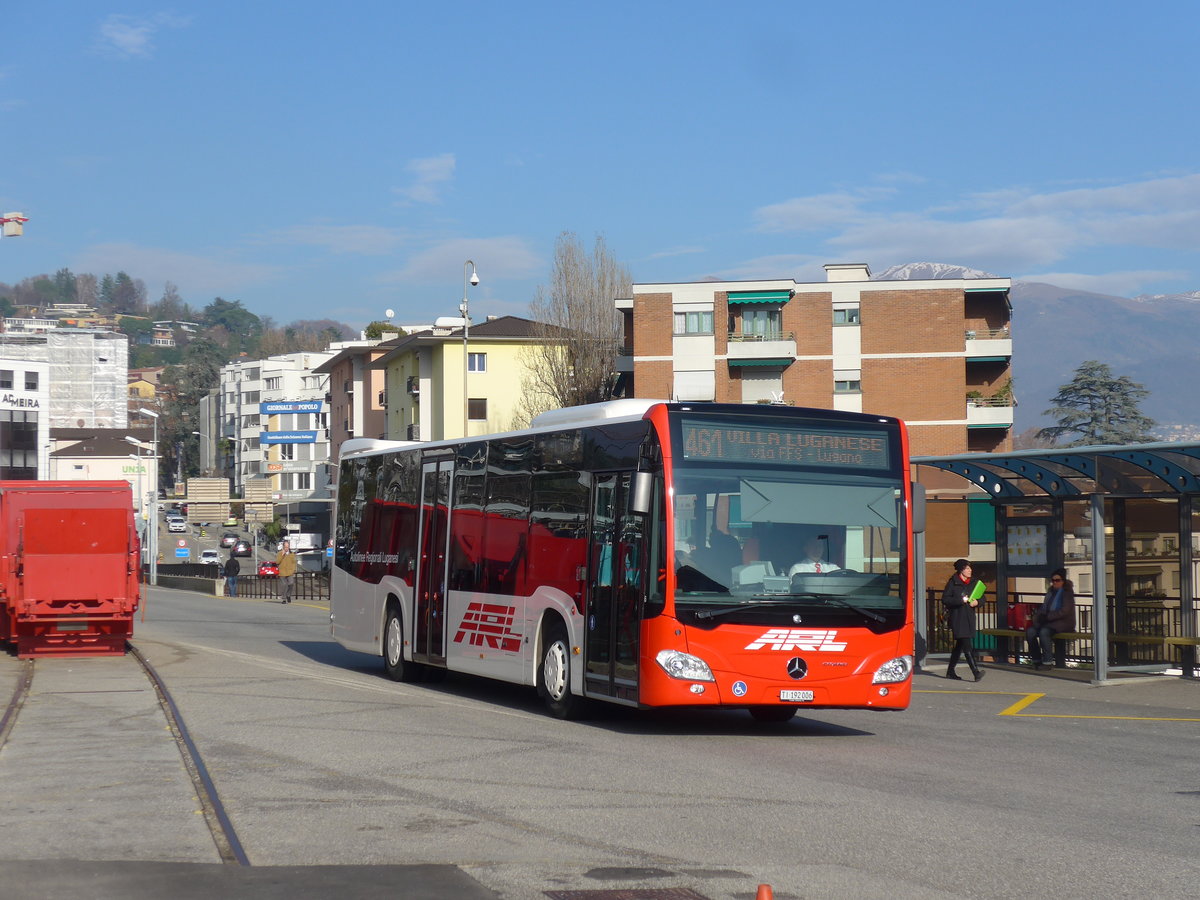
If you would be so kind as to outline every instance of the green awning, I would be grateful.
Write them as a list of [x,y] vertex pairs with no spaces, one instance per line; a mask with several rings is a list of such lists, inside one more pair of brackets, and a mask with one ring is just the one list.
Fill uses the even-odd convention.
[[966,359],[969,362],[1004,362],[1011,358],[1007,356],[967,356]]
[[791,290],[778,290],[776,291],[739,291],[727,292],[728,304],[763,303],[786,303],[795,293]]
[[738,359],[730,358],[726,360],[730,366],[764,366],[785,367],[791,364],[795,360],[790,358],[754,359]]

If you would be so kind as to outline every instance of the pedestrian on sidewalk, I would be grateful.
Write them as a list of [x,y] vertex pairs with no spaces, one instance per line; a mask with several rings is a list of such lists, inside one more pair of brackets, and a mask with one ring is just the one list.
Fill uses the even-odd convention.
[[972,565],[969,560],[960,558],[954,562],[955,574],[951,576],[943,592],[942,600],[955,642],[945,678],[953,680],[962,680],[954,671],[961,655],[964,658],[976,682],[981,681],[986,673],[979,666],[974,656],[972,644],[975,633],[975,610],[982,597],[982,582],[973,577]]
[[292,599],[297,563],[297,557],[291,550],[289,542],[285,540],[282,544],[281,548],[276,557],[276,562],[278,569],[278,576],[281,587],[282,603],[291,603]]
[[240,572],[240,564],[231,551],[229,557],[223,567],[223,574],[225,578],[225,587],[226,595],[230,597],[237,597],[237,579]]

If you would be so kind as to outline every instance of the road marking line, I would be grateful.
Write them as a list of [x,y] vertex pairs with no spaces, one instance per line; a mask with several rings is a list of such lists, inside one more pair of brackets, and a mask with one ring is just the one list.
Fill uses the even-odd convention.
[[999,713],[999,715],[1016,716],[1024,709],[1029,706],[1037,700],[1045,696],[1045,693],[1031,693]]
[[1001,696],[1019,696],[1023,698],[1000,712],[998,715],[1016,717],[1072,719],[1083,719],[1137,721],[1188,722],[1200,722],[1200,717],[1168,717],[1091,715],[1081,714],[1049,714],[1033,712],[1021,712],[1037,701],[1045,697],[1046,693],[1036,693],[1020,694],[1012,692],[958,690],[925,690],[913,690],[914,693],[991,694]]

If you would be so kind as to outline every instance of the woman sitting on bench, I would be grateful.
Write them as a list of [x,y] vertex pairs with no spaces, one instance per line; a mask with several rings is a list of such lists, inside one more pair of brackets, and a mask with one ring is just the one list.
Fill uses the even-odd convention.
[[1066,569],[1058,568],[1052,574],[1050,580],[1051,584],[1039,609],[1035,612],[1033,622],[1026,630],[1029,653],[1037,668],[1054,667],[1053,638],[1055,633],[1073,632],[1075,628],[1075,602],[1072,582],[1066,578]]

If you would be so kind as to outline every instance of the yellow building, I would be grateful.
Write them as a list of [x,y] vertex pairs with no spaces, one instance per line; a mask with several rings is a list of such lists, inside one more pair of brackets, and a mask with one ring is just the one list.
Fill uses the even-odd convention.
[[526,425],[526,414],[522,401],[528,370],[528,347],[544,339],[536,337],[536,323],[526,319],[503,315],[469,327],[465,341],[462,327],[438,328],[416,332],[393,342],[391,350],[368,366],[385,371],[386,437],[392,440],[444,440],[508,430]]

